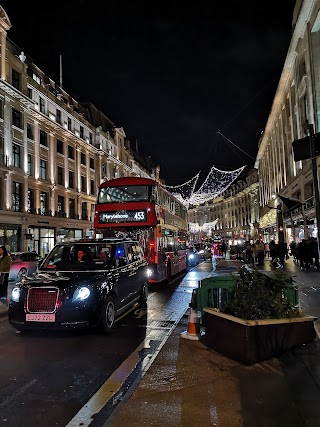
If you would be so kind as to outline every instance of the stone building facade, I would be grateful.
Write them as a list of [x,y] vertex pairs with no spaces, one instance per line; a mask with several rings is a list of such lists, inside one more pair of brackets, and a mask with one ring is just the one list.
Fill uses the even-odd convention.
[[0,39],[1,45],[0,78],[0,244],[4,244],[11,251],[24,250],[34,250],[43,255],[51,249],[55,243],[63,239],[91,236],[97,187],[103,180],[124,176],[134,176],[153,177],[152,169],[131,148],[123,128],[115,125],[105,114],[90,103],[80,104],[34,64],[7,36],[11,26],[10,20],[3,8],[0,7]]
[[[314,132],[319,133],[320,102],[320,0],[298,0],[295,5],[292,24],[292,37],[278,86],[266,126],[260,140],[255,166],[258,170],[259,174],[261,218],[261,225],[265,234],[271,238],[286,240],[288,243],[293,240],[297,242],[304,238],[317,237],[317,232],[314,190],[314,176],[312,168],[309,139],[311,124]],[[308,158],[299,161],[293,141],[303,139]],[[290,210],[280,197],[293,200]],[[316,170],[319,171],[319,156],[316,160]]]

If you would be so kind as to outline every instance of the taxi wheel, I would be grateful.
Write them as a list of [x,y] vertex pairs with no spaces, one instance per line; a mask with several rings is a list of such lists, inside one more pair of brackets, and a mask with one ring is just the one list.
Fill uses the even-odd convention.
[[101,311],[100,320],[102,328],[105,333],[110,333],[112,330],[114,325],[115,319],[115,314],[116,312],[114,300],[110,295],[109,297],[107,297],[102,307]]
[[142,287],[139,303],[141,306],[145,306],[147,305],[148,293],[148,284],[149,283],[145,282]]

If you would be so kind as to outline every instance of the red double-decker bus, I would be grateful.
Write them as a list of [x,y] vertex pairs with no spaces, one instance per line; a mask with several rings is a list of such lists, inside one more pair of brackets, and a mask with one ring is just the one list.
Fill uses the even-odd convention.
[[96,235],[110,236],[111,231],[115,236],[126,236],[138,240],[143,249],[149,265],[148,271],[149,277],[149,282],[161,282],[169,279],[187,268],[187,249],[186,245],[187,235],[187,208],[170,193],[158,182],[152,179],[137,177],[124,177],[114,179],[100,184],[95,208],[94,227]]

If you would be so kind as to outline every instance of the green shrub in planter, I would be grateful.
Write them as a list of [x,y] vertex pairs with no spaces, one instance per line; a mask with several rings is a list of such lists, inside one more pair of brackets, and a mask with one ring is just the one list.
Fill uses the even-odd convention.
[[282,272],[278,272],[271,277],[256,270],[250,271],[243,267],[239,271],[234,290],[233,298],[228,301],[224,307],[219,310],[209,307],[203,307],[206,318],[205,344],[210,348],[240,362],[250,365],[279,355],[293,348],[312,342],[316,336],[314,325],[315,317],[311,316],[305,316],[285,295],[292,295],[288,291],[293,284],[293,279]]
[[284,293],[284,287],[293,286],[293,278],[282,272],[278,271],[271,277],[256,270],[250,271],[243,267],[238,270],[239,275],[237,279],[234,291],[234,298],[228,302],[221,312],[243,319],[249,320],[270,319],[293,318],[303,315],[296,306],[289,302]]

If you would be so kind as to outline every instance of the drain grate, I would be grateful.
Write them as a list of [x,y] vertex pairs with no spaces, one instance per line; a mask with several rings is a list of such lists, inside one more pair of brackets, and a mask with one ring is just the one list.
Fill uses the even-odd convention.
[[147,326],[147,328],[162,329],[171,329],[175,322],[174,321],[156,320],[152,320]]

